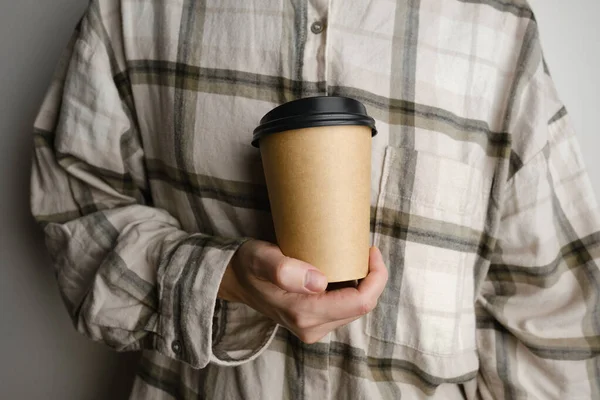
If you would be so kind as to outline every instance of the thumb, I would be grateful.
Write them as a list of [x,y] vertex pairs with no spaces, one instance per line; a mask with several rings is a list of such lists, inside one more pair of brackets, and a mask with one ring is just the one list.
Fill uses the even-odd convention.
[[263,262],[255,264],[255,276],[271,282],[280,288],[288,292],[303,294],[310,294],[321,293],[326,289],[328,282],[327,277],[316,268],[310,264],[297,259],[284,256],[276,245],[263,253]]

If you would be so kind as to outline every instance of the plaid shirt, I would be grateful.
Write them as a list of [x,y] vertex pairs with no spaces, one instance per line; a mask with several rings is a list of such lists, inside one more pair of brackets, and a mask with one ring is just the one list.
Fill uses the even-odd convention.
[[[32,211],[44,229],[62,296],[78,331],[117,350],[144,350],[131,398],[306,399],[411,399],[431,397],[443,399],[600,399],[600,215],[565,108],[558,98],[542,54],[535,18],[524,0],[377,0],[356,2],[317,0],[206,1],[94,0],[77,28],[36,121],[32,184]],[[217,300],[217,290],[228,261],[245,237],[275,241],[259,152],[250,145],[251,133],[262,115],[276,105],[296,98],[322,94],[350,96],[363,102],[376,120],[379,133],[372,142],[372,242],[381,249],[391,277],[375,311],[309,346],[246,305]]]

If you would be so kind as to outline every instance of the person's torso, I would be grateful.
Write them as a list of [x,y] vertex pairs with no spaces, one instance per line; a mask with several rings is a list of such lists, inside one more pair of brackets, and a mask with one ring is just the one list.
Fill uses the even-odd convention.
[[[438,395],[444,398],[462,397],[458,384],[472,381],[478,370],[475,303],[479,287],[486,274],[497,225],[499,196],[508,171],[511,141],[505,116],[513,98],[518,62],[518,46],[526,32],[525,11],[464,1],[426,0],[346,2],[338,0],[178,1],[161,2],[117,1],[108,20],[122,28],[122,48],[113,49],[125,76],[122,91],[131,93],[137,127],[143,143],[152,205],[167,210],[180,221],[185,230],[230,237],[245,236],[275,241],[259,151],[250,144],[253,130],[266,112],[287,100],[314,95],[342,95],[360,99],[376,122],[379,134],[373,138],[371,200],[372,243],[380,247],[389,270],[389,282],[374,312],[335,332],[316,345],[305,345],[282,329],[269,349],[256,360],[236,368],[209,367],[199,372],[155,354],[145,355],[146,370],[155,372],[154,381],[172,379],[191,393],[202,393],[208,398],[393,398]],[[149,379],[135,383],[137,394],[152,393]]]

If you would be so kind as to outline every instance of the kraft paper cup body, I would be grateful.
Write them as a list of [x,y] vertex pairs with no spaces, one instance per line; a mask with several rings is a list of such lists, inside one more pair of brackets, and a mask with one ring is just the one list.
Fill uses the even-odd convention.
[[331,283],[365,278],[368,272],[370,237],[371,139],[375,128],[362,125],[326,125],[285,130],[260,137],[260,149],[278,245],[286,256],[296,258],[312,264],[324,273]]

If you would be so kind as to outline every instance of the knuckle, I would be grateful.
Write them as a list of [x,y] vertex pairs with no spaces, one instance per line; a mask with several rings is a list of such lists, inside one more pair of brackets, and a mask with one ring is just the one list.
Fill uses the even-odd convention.
[[286,257],[281,257],[278,261],[272,273],[272,277],[273,281],[276,285],[281,286],[283,283],[283,271],[285,267],[286,267],[288,262],[288,258]]
[[312,323],[309,320],[309,319],[302,315],[296,313],[291,316],[291,321],[294,326],[301,330],[306,330],[312,327]]
[[389,275],[387,267],[384,264],[384,268],[382,268],[382,279],[386,281],[388,280],[388,277]]
[[297,311],[291,310],[287,312],[286,318],[292,326],[293,326],[300,329],[304,329],[306,324],[305,318],[299,313]]
[[373,311],[377,304],[377,301],[372,299],[364,299],[360,304],[360,314],[363,315],[367,314],[372,311]]
[[311,325],[307,319],[305,318],[301,318],[296,321],[296,326],[300,329],[307,329],[311,327]]

